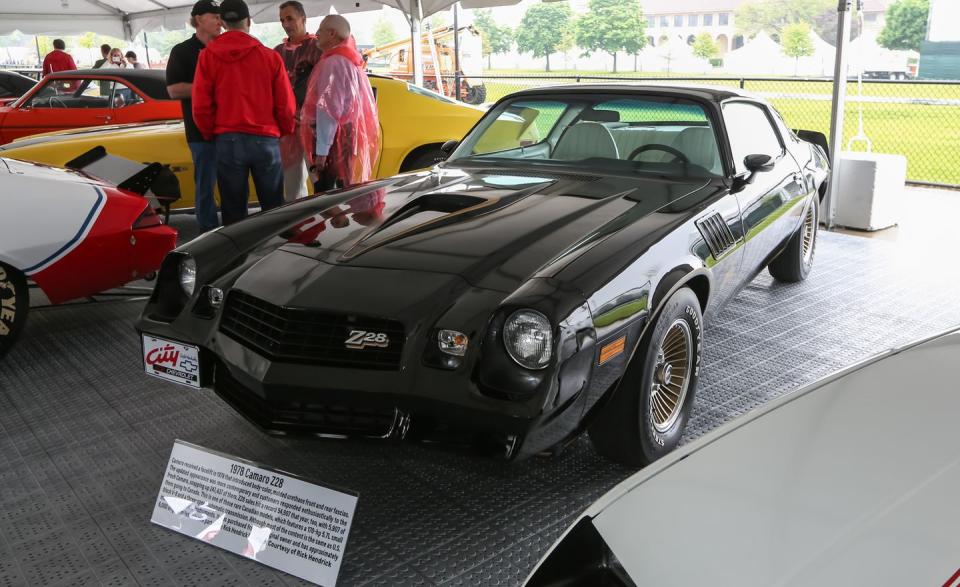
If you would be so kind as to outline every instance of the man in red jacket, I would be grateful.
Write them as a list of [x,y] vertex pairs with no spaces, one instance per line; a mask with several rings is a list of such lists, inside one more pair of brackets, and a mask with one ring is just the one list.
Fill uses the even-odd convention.
[[60,71],[72,71],[78,69],[71,55],[65,52],[65,42],[61,39],[54,39],[53,44],[54,50],[47,54],[44,58],[42,66],[42,75],[46,76],[52,73]]
[[221,194],[221,211],[224,226],[247,217],[248,174],[252,174],[262,211],[283,204],[283,177],[278,138],[294,131],[294,98],[282,60],[276,52],[268,49],[248,33],[250,25],[249,9],[243,0],[224,0],[220,5],[221,18],[226,31],[207,45],[200,55],[192,88],[192,110],[195,123],[203,137],[216,143],[217,173]]

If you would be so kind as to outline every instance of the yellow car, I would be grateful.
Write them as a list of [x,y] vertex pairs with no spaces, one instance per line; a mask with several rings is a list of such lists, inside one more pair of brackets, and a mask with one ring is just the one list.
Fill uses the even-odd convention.
[[[379,178],[428,167],[447,157],[440,148],[445,141],[461,139],[484,113],[484,109],[460,103],[441,95],[393,78],[369,75],[377,100],[382,134],[381,149],[375,176]],[[61,166],[94,147],[104,146],[109,154],[137,161],[157,161],[169,165],[180,181],[182,196],[172,208],[189,208],[194,206],[193,164],[184,134],[182,121],[175,120],[166,122],[92,127],[35,135],[19,139],[0,148],[0,156]],[[255,198],[251,183],[251,200]]]

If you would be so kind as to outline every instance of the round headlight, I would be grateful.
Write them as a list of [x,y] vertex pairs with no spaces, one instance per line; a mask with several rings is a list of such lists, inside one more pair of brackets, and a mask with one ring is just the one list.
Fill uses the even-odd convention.
[[179,278],[181,287],[187,296],[192,296],[194,292],[196,283],[196,261],[191,257],[185,257],[180,261],[179,272]]
[[504,343],[508,353],[512,359],[522,366],[529,369],[542,369],[549,364],[552,353],[552,329],[549,320],[541,313],[531,310],[518,310],[509,316],[504,327]]

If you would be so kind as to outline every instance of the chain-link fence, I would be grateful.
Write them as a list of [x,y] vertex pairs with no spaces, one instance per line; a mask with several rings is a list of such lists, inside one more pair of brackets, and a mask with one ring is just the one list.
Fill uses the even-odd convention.
[[[870,140],[873,152],[905,155],[908,161],[908,182],[960,187],[960,81],[905,81],[863,80],[861,93],[856,80],[850,80],[847,87],[843,148],[855,151],[867,150],[867,141],[859,139],[859,118],[862,111],[864,135]],[[619,76],[523,75],[461,78],[461,100],[492,102],[507,94],[526,88],[579,83],[632,83],[701,84],[741,88],[766,99],[775,106],[793,128],[821,131],[829,137],[833,82],[827,79],[714,77],[650,77]],[[443,82],[448,89],[455,87],[455,79],[451,76]]]

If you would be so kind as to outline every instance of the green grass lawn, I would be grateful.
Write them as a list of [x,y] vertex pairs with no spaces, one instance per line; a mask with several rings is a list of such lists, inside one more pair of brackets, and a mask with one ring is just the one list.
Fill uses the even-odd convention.
[[[864,102],[863,107],[864,128],[873,143],[873,152],[901,154],[908,158],[908,180],[960,185],[960,105],[942,105],[905,102],[918,99],[939,100],[960,100],[960,84],[942,85],[908,83],[863,84],[863,96],[905,101],[886,103]],[[542,71],[515,71],[497,70],[484,75],[531,76],[527,79],[485,79],[488,101],[493,101],[509,93],[531,87],[572,83],[576,81],[543,79],[545,75],[562,76],[570,75],[616,77],[662,77],[662,74],[557,71],[547,75]],[[818,131],[828,134],[831,105],[830,100],[799,97],[780,97],[773,95],[768,98],[792,127]],[[833,84],[829,81],[775,80],[757,80],[744,83],[747,90],[761,94],[776,94],[830,97]],[[843,148],[856,133],[858,124],[857,83],[851,82],[847,85],[848,101],[845,112]],[[721,82],[704,81],[712,85],[739,85],[738,81]],[[685,75],[676,79],[695,83],[698,76]],[[865,151],[864,143],[855,143],[852,150]]]

